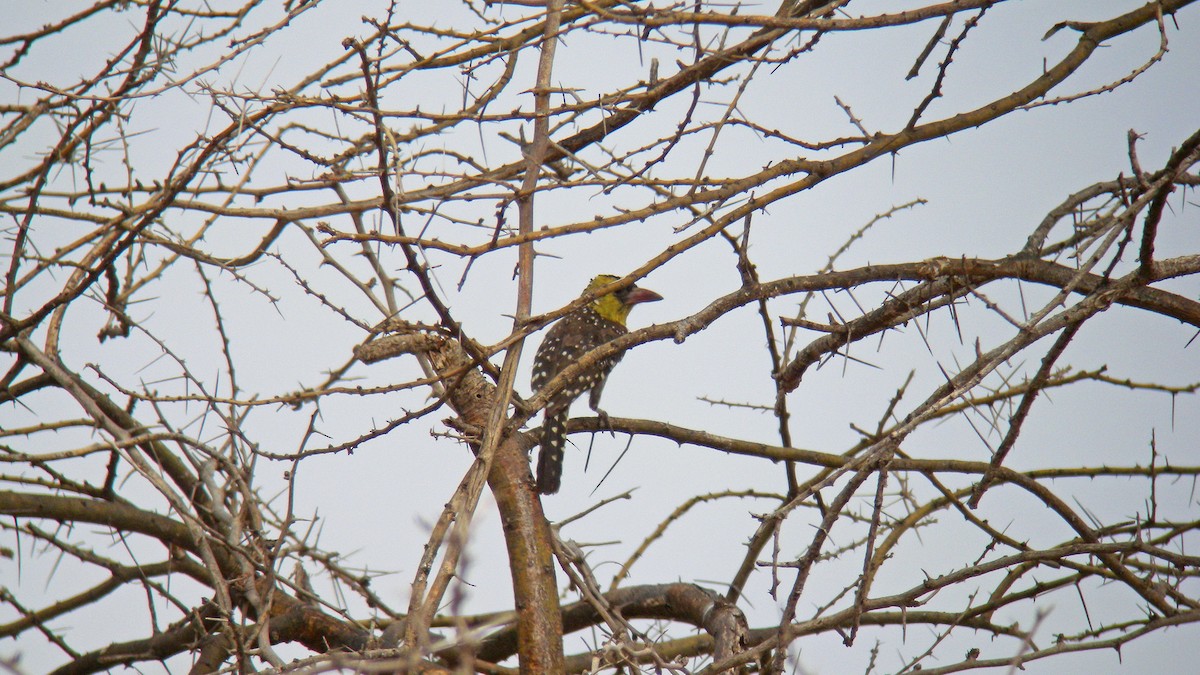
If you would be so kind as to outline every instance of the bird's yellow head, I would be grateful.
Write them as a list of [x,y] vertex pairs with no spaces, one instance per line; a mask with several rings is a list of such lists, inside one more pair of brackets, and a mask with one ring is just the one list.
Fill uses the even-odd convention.
[[[602,318],[624,326],[627,318],[633,306],[640,303],[657,301],[663,299],[660,295],[652,291],[634,285],[630,285],[622,290],[600,296],[593,300],[591,306]],[[590,293],[618,281],[620,277],[605,274],[594,277],[585,290],[585,294]]]

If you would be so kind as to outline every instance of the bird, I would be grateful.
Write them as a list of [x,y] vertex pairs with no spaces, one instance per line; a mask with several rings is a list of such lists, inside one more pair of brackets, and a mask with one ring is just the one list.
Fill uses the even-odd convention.
[[[590,351],[628,332],[625,321],[633,307],[637,304],[662,300],[662,296],[648,289],[631,285],[623,289],[602,295],[556,322],[547,333],[535,356],[531,380],[532,389],[539,391],[558,374]],[[607,415],[599,406],[602,391],[608,375],[624,354],[616,353],[592,364],[551,396],[546,405],[537,466],[536,486],[539,493],[544,495],[555,494],[560,489],[569,407],[582,393],[589,390],[589,407],[602,418],[607,419]],[[620,280],[616,275],[601,274],[593,278],[584,290],[584,297]]]

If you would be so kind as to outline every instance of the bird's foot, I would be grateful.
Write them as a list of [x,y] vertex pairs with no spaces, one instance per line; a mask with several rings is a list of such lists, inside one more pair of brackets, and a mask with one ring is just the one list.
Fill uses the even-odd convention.
[[614,429],[609,416],[607,412],[598,408],[595,411],[601,423],[601,430],[606,430],[615,437],[615,429]]

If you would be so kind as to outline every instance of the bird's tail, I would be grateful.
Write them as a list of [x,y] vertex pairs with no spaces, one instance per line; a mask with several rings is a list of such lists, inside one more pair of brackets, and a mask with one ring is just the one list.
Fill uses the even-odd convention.
[[547,410],[543,426],[537,471],[537,488],[539,493],[548,495],[556,493],[560,489],[564,457],[568,410]]

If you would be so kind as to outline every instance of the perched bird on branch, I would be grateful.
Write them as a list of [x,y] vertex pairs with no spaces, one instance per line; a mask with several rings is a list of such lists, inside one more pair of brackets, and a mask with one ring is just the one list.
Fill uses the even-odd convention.
[[[626,320],[632,308],[636,304],[661,300],[661,296],[652,291],[632,285],[622,290],[599,296],[578,310],[565,316],[552,326],[538,349],[533,366],[532,388],[538,391],[558,374],[592,350],[628,332]],[[589,389],[589,407],[602,418],[608,417],[598,406],[606,378],[624,354],[616,353],[601,360],[584,369],[550,398],[545,409],[537,471],[537,489],[542,495],[558,492],[561,481],[567,423],[570,404]],[[592,279],[585,290],[584,296],[620,280],[616,275],[599,275]]]

